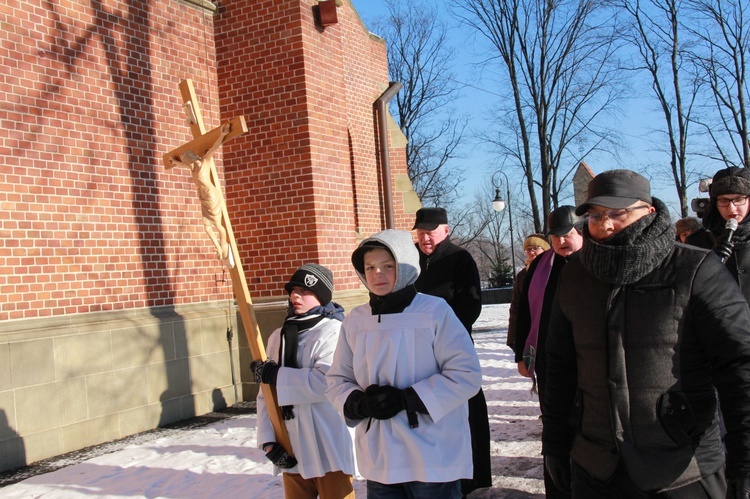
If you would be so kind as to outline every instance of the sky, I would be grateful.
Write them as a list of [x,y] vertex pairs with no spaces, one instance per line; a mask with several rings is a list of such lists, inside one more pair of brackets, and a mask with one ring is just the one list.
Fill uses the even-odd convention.
[[[648,163],[668,164],[669,159],[665,153],[654,152],[650,139],[655,135],[648,131],[655,126],[660,126],[663,119],[653,111],[654,102],[646,94],[630,99],[622,108],[621,137],[629,153],[620,158],[624,164],[618,164],[612,156],[601,154],[583,158],[595,174],[614,168],[632,168],[652,178],[652,194],[666,202],[672,209],[673,220],[679,218],[677,198],[673,182],[652,177],[653,167],[647,168]],[[482,48],[466,28],[459,28],[448,13],[445,0],[423,0],[437,6],[442,17],[451,28],[450,41],[457,51],[455,74],[464,82],[472,85],[464,88],[456,101],[458,111],[470,116],[471,126],[474,130],[482,130],[491,126],[486,111],[506,96],[498,95],[488,74],[480,75],[474,63],[481,59]],[[464,202],[473,201],[475,192],[491,182],[492,172],[499,167],[498,160],[481,144],[472,144],[465,150],[461,165],[474,172],[463,186]],[[372,26],[374,20],[388,16],[387,0],[350,0],[367,26]],[[511,181],[511,193],[520,192],[522,179],[513,177],[513,169],[506,169]],[[696,186],[689,190],[689,198],[698,197],[699,193]],[[573,204],[572,196],[561,202]],[[651,91],[646,87],[644,92]]]
[[[182,430],[166,430],[90,459],[71,464],[65,462],[67,457],[60,457],[61,464],[70,464],[56,471],[32,477],[18,483],[0,488],[0,498],[74,499],[93,498],[158,498],[203,499],[211,497],[251,497],[255,499],[276,499],[283,497],[281,476],[273,477],[271,464],[257,447],[256,414],[244,414],[202,427]],[[483,389],[487,399],[491,434],[493,486],[470,493],[470,499],[487,498],[543,498],[541,443],[541,426],[537,396],[530,393],[531,382],[517,373],[512,351],[505,345],[509,304],[483,306],[482,314],[474,325],[473,334],[483,373]],[[355,480],[355,492],[358,499],[366,498],[365,480],[358,476]]]

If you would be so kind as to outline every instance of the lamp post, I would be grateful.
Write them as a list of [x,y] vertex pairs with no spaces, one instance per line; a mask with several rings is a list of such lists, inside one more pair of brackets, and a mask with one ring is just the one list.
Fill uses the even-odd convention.
[[505,210],[506,202],[502,197],[500,190],[500,186],[495,179],[497,174],[501,174],[505,179],[507,198],[507,203],[509,219],[511,250],[512,268],[513,266],[512,274],[512,278],[515,279],[515,275],[516,267],[515,263],[514,242],[512,219],[511,200],[510,196],[509,181],[507,175],[500,170],[499,170],[492,175],[492,183],[495,190],[495,197],[492,203],[493,208],[496,213]]

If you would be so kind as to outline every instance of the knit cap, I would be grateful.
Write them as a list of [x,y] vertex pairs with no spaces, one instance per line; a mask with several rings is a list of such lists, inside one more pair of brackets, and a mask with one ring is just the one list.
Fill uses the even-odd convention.
[[733,194],[738,194],[750,196],[750,171],[746,168],[730,167],[718,171],[714,176],[712,182],[709,187],[710,197],[715,198],[720,195]]
[[332,272],[327,268],[317,264],[311,263],[307,263],[298,268],[284,287],[287,293],[291,293],[293,287],[297,286],[305,288],[314,292],[320,301],[322,306],[328,304],[332,299],[333,289],[334,289]]
[[548,242],[544,238],[541,234],[531,234],[524,240],[523,247],[524,250],[531,248],[537,247],[541,247],[545,251],[549,250],[550,246]]

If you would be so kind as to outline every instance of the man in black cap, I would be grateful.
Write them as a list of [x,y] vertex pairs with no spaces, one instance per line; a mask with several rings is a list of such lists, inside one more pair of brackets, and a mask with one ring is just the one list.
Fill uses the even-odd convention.
[[[599,175],[590,182],[586,201],[575,210],[584,217],[583,248],[562,270],[549,322],[542,439],[546,470],[560,488],[572,488],[573,496],[605,498],[746,498],[750,492],[750,309],[728,271],[713,252],[675,242],[675,229],[666,206],[651,195],[648,180],[630,170],[612,170]],[[726,467],[717,414],[717,390],[726,427]]]
[[[539,396],[540,407],[542,408],[546,378],[545,345],[550,314],[560,272],[570,256],[579,251],[583,243],[582,232],[583,221],[576,215],[574,206],[561,206],[549,214],[548,221],[548,229],[546,235],[551,240],[552,248],[535,259],[531,264],[524,280],[522,291],[518,306],[518,313],[516,321],[516,342],[515,357],[520,375],[534,378],[534,388]],[[570,492],[557,487],[545,471],[544,475],[546,498],[570,498]]]
[[[473,325],[481,313],[481,288],[479,272],[474,259],[468,251],[451,242],[446,210],[441,207],[418,209],[413,230],[416,230],[421,272],[415,283],[416,288],[419,292],[444,298],[471,336]],[[486,402],[482,389],[469,400],[469,418],[471,430],[474,471],[473,480],[462,480],[462,491],[464,495],[478,488],[488,487],[492,485],[490,454],[490,436]]]

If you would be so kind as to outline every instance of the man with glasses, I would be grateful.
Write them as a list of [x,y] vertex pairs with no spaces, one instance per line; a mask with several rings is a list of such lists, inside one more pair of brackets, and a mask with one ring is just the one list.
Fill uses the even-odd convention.
[[[745,498],[750,492],[750,309],[728,271],[713,252],[675,242],[675,231],[666,206],[651,195],[648,180],[629,170],[613,170],[600,174],[590,182],[586,201],[575,210],[585,218],[583,248],[561,271],[549,326],[547,346],[547,382],[543,411],[543,449],[546,469],[560,488],[572,487],[573,497],[622,498]],[[719,394],[726,427],[726,459],[719,432],[716,390]]]
[[[744,168],[731,167],[717,171],[709,187],[710,198],[708,206],[703,217],[703,229],[692,234],[686,239],[685,243],[713,250],[725,259],[725,264],[739,285],[746,299],[750,304],[750,277],[746,274],[750,269],[750,225],[749,221],[750,205],[747,200],[750,193],[750,170]],[[729,240],[726,221],[734,218],[739,224]]]
[[[545,347],[550,314],[560,272],[570,257],[580,250],[583,242],[582,233],[582,221],[575,213],[575,206],[561,206],[549,214],[546,234],[552,244],[552,250],[546,252],[533,261],[524,280],[523,289],[520,297],[516,322],[515,359],[519,373],[534,380],[531,390],[536,390],[539,396],[540,407],[543,412],[546,378]],[[544,475],[546,498],[570,498],[569,491],[557,487],[546,471]]]

